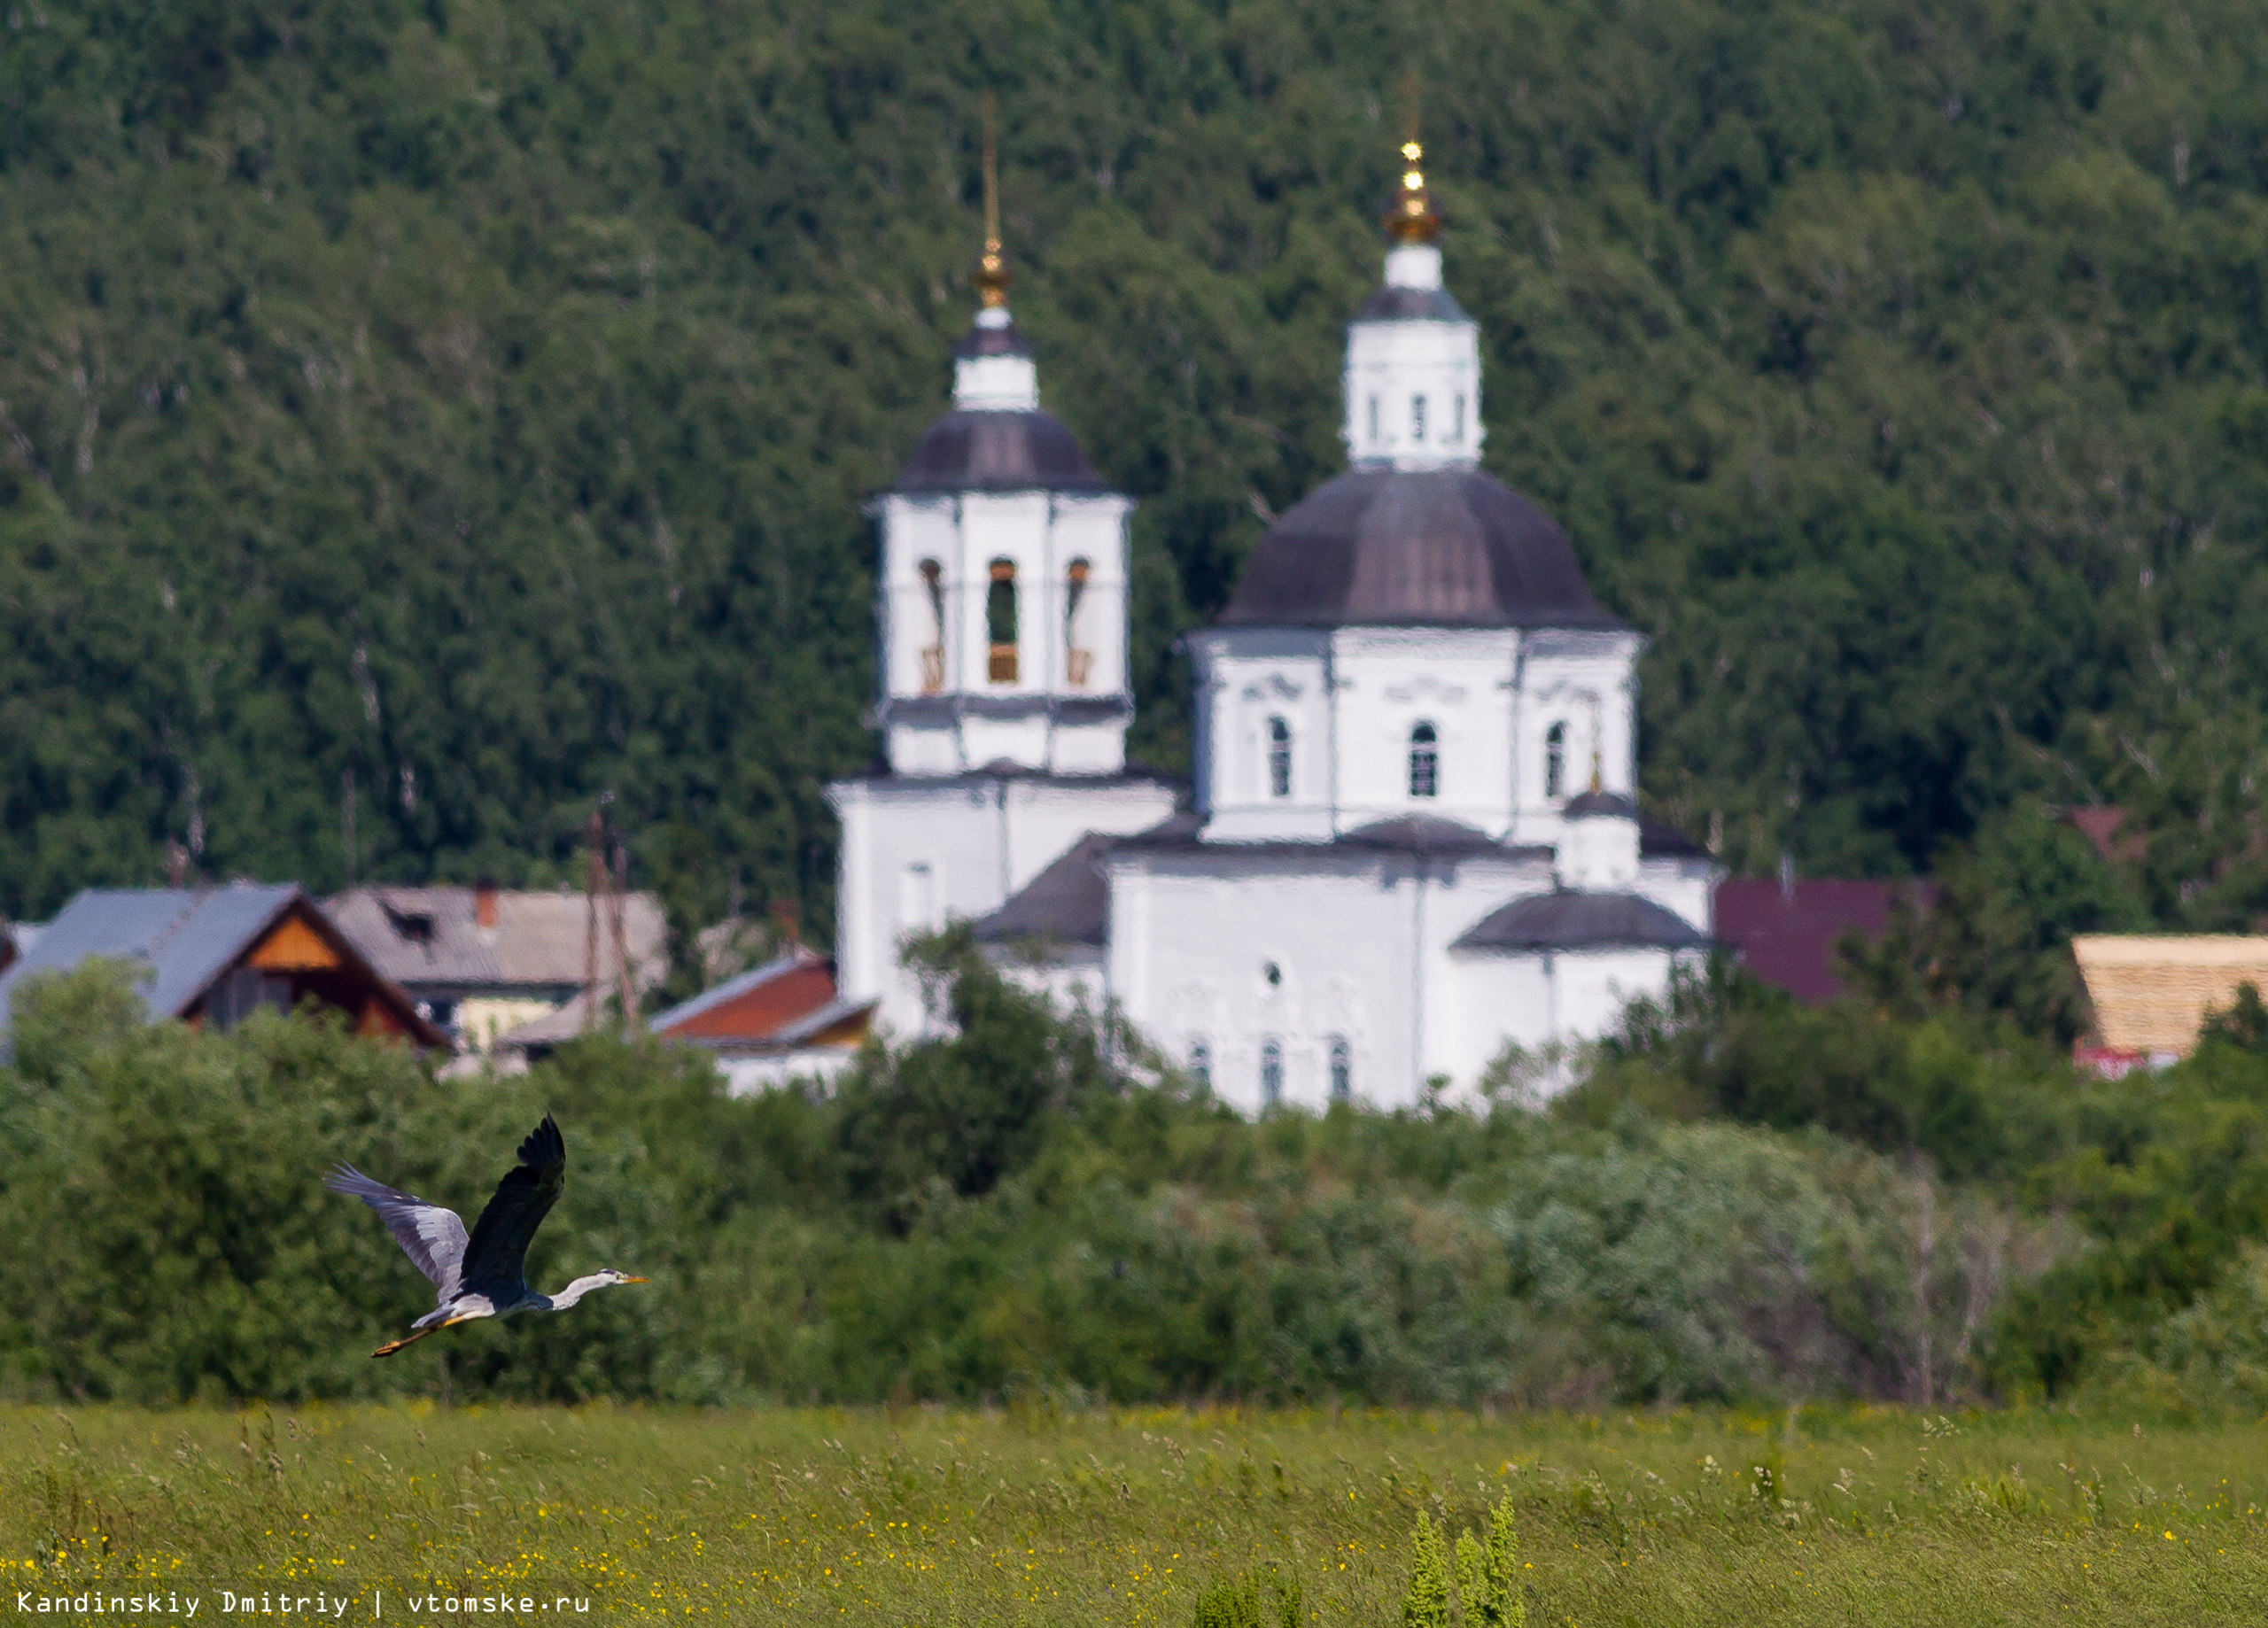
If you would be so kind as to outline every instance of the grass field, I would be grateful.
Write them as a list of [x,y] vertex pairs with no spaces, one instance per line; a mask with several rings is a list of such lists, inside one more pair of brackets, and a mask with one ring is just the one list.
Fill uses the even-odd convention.
[[1461,1528],[1508,1492],[1517,1507],[1531,1624],[2253,1623],[2268,1615],[2268,1426],[2140,1430],[2034,1414],[1936,1418],[1880,1410],[1509,1417],[1161,1411],[1048,1414],[439,1410],[414,1407],[268,1412],[6,1411],[0,1541],[7,1606],[20,1588],[51,1595],[151,1578],[168,1586],[306,1588],[353,1597],[430,1583],[461,1591],[535,1588],[591,1599],[597,1621],[636,1616],[862,1624],[1188,1624],[1202,1584],[1246,1573],[1298,1587],[1306,1622],[1397,1625],[1411,1528],[1421,1509]]

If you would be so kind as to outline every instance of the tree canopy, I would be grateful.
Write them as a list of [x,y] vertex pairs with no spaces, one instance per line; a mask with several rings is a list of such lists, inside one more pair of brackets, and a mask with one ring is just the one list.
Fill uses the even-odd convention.
[[998,96],[1006,236],[1046,397],[1105,473],[1136,495],[1138,752],[1169,769],[1185,763],[1185,697],[1171,641],[1219,607],[1262,526],[1336,468],[1340,328],[1375,280],[1405,74],[1415,72],[1452,287],[1483,327],[1488,467],[1564,521],[1604,601],[1644,631],[1643,793],[1737,868],[1903,874],[2008,810],[2121,801],[2152,839],[2132,890],[2157,920],[2233,926],[2268,903],[2268,855],[2253,810],[2268,708],[2268,47],[2249,7],[2111,0],[1448,1],[1419,9],[1222,0],[788,4],[788,0],[25,0],[0,33],[0,914],[43,912],[82,884],[154,880],[178,841],[203,873],[547,880],[562,875],[594,797],[610,788],[645,864],[831,917],[833,830],[819,787],[867,758],[873,539],[860,509],[942,405],[978,235],[979,100]]

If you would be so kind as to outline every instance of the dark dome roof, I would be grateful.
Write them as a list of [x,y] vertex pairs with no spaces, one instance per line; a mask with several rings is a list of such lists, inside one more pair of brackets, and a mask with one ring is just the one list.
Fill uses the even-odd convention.
[[955,411],[935,421],[925,431],[894,487],[898,492],[1043,489],[1059,491],[1103,492],[1110,489],[1085,458],[1071,431],[1053,416],[1039,411]]
[[1562,891],[1516,900],[1490,914],[1455,942],[1454,948],[1498,950],[1518,952],[1620,947],[1699,948],[1711,943],[1708,936],[1657,903],[1634,895]]
[[1565,534],[1546,515],[1490,476],[1472,469],[1416,471],[1364,469],[1337,476],[1287,512],[1265,534],[1247,561],[1221,624],[1226,625],[1409,624],[1620,629],[1623,625],[1593,600]]
[[1358,322],[1389,321],[1432,321],[1468,323],[1472,319],[1445,288],[1422,289],[1386,284],[1374,291],[1354,320]]

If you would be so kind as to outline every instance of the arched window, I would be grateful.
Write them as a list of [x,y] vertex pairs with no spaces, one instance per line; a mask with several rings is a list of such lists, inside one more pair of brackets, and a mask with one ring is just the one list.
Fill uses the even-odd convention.
[[1351,1047],[1344,1037],[1332,1037],[1329,1049],[1329,1094],[1332,1101],[1344,1102],[1351,1099]]
[[1380,429],[1379,397],[1372,395],[1367,399],[1367,439],[1374,444],[1379,439]]
[[1565,723],[1555,723],[1548,729],[1545,739],[1545,796],[1555,800],[1565,794],[1566,729]]
[[1411,407],[1411,433],[1413,441],[1423,442],[1426,435],[1426,399],[1423,394],[1412,397]]
[[1260,1082],[1262,1099],[1264,1106],[1272,1106],[1281,1101],[1283,1091],[1283,1051],[1279,1042],[1271,1038],[1262,1042],[1260,1060]]
[[1200,1039],[1191,1043],[1188,1054],[1188,1072],[1192,1080],[1200,1090],[1210,1091],[1212,1082],[1212,1063],[1209,1046],[1206,1041]]
[[1429,722],[1420,722],[1412,728],[1410,740],[1408,780],[1410,797],[1430,799],[1437,796],[1439,767],[1437,731]]
[[1077,619],[1091,573],[1090,562],[1083,557],[1072,560],[1067,572],[1065,599],[1065,639],[1068,682],[1074,687],[1084,687],[1090,680],[1093,653],[1079,644]]
[[1018,616],[1016,569],[1013,562],[1004,558],[991,561],[986,605],[989,650],[988,678],[993,683],[1014,683],[1018,676]]
[[1465,414],[1466,399],[1464,394],[1458,393],[1453,397],[1453,415],[1449,439],[1452,445],[1462,444],[1465,434]]
[[944,609],[942,585],[942,566],[936,559],[923,559],[919,568],[932,619],[933,642],[921,649],[922,686],[924,694],[935,694],[943,688],[944,676]]
[[1269,717],[1267,727],[1267,767],[1269,795],[1271,798],[1285,799],[1290,797],[1292,786],[1292,735],[1288,722],[1279,715]]

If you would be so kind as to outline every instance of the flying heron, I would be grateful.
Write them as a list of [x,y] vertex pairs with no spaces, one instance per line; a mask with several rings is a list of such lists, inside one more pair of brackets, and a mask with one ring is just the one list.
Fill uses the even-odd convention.
[[453,1211],[385,1185],[344,1164],[336,1165],[323,1182],[330,1190],[360,1198],[377,1212],[409,1259],[436,1285],[438,1307],[415,1322],[412,1333],[378,1347],[372,1356],[386,1356],[438,1330],[466,1322],[531,1311],[564,1311],[596,1288],[649,1281],[608,1267],[569,1283],[555,1297],[532,1291],[524,1279],[524,1259],[531,1239],[561,1193],[565,1159],[564,1138],[549,1113],[518,1149],[518,1163],[504,1175],[469,1236],[461,1217]]

